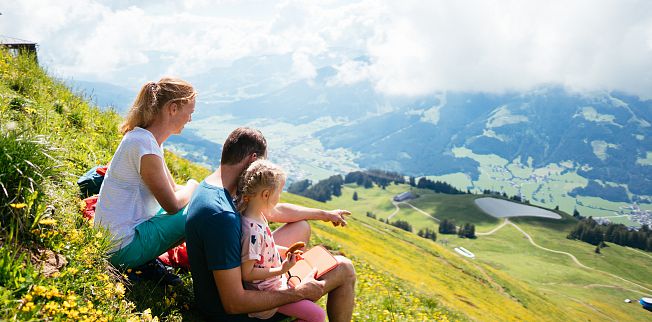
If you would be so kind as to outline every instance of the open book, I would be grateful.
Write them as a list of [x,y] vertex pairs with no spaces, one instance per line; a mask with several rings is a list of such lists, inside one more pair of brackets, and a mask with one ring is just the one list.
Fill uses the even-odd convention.
[[298,261],[289,271],[287,274],[289,286],[294,287],[300,283],[314,268],[317,268],[317,273],[315,274],[315,278],[319,278],[336,267],[338,263],[334,256],[322,246],[315,246],[301,255],[303,259]]

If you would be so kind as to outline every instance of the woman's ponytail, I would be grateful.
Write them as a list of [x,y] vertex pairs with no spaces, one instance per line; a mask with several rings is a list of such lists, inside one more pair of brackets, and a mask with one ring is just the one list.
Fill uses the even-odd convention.
[[120,127],[120,133],[125,134],[136,127],[146,127],[150,125],[157,116],[160,110],[168,103],[177,102],[184,104],[192,99],[197,95],[191,84],[180,79],[166,77],[157,82],[148,82],[142,86],[137,96],[124,121]]

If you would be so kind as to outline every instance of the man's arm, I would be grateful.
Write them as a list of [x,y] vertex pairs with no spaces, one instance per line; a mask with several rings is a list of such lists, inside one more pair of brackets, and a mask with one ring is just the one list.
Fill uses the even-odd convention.
[[227,314],[239,314],[257,312],[268,310],[274,308],[306,298],[314,301],[320,298],[324,294],[325,286],[325,282],[311,279],[300,284],[296,288],[276,291],[265,291],[245,290],[242,285],[241,267],[237,267],[226,270],[213,270],[213,275],[220,297],[224,309]]
[[278,203],[270,212],[268,220],[272,222],[278,222],[285,223],[294,222],[302,220],[321,220],[326,222],[330,222],[335,226],[345,226],[346,224],[345,216],[350,215],[350,212],[346,210],[329,210],[329,211],[286,203]]

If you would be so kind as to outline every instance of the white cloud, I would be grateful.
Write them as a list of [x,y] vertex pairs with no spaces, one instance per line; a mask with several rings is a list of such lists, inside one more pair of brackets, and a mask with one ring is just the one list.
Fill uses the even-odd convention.
[[315,66],[311,63],[308,55],[302,52],[295,52],[292,56],[292,71],[297,79],[313,79],[317,74]]
[[[143,1],[102,1],[98,0],[64,1],[21,0],[11,2],[2,9],[0,28],[5,35],[39,41],[41,60],[53,71],[67,77],[101,80],[131,86],[167,73],[188,77],[246,56],[285,53],[293,55],[293,74],[300,78],[314,77],[320,57],[335,57],[338,74],[332,81],[345,85],[370,79],[379,91],[389,94],[414,95],[451,90],[499,92],[509,90],[526,90],[542,84],[557,83],[579,90],[622,90],[652,99],[652,1],[558,1],[379,1],[249,1],[166,0],[154,3]],[[369,64],[353,60],[360,55],[369,56]]]
[[391,8],[391,15],[381,34],[370,42],[369,51],[374,61],[374,77],[378,89],[388,93],[417,95],[438,90],[482,91],[495,92],[510,90],[526,90],[545,83],[559,83],[578,90],[610,89],[624,90],[652,99],[652,36],[652,2],[641,1],[435,1],[420,3],[403,1]]
[[366,61],[345,60],[344,62],[333,67],[337,70],[337,74],[328,81],[328,86],[339,85],[348,85],[357,83],[361,81],[368,80],[370,77],[370,70],[369,65]]

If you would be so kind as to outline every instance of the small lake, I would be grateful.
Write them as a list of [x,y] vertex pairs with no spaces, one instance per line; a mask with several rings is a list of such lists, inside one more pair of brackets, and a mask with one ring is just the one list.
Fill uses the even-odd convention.
[[476,205],[482,209],[483,211],[492,216],[497,218],[516,217],[540,217],[556,219],[562,218],[559,214],[543,209],[535,207],[500,199],[488,197],[479,198],[474,201]]

